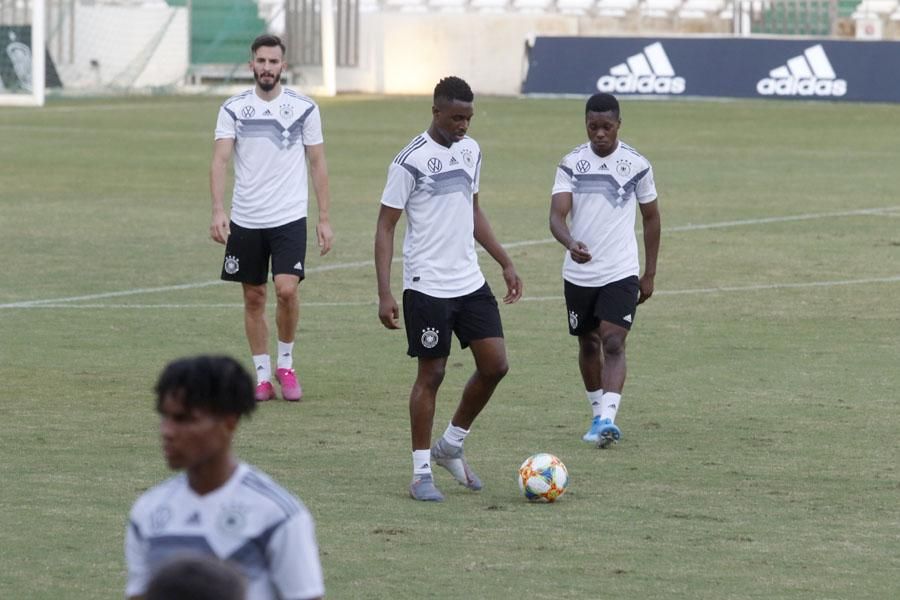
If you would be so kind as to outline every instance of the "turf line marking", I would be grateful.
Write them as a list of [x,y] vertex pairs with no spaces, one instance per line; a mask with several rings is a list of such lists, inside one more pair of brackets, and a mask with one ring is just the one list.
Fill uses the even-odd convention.
[[[792,289],[888,283],[900,282],[900,274],[889,277],[797,283],[771,284],[761,284],[745,286],[728,286],[674,290],[656,290],[653,296],[669,296],[720,293]],[[99,309],[183,309],[216,308],[243,309],[243,303],[183,304],[166,303],[162,304],[56,304],[44,303],[25,306],[19,308],[40,308]],[[303,307],[348,307],[377,306],[377,301],[322,302],[303,302]],[[521,299],[522,302],[564,301],[564,296],[540,296],[530,297],[526,296]]]
[[[892,214],[896,211],[900,210],[900,206],[887,207],[823,213],[812,213],[799,215],[728,221],[716,223],[663,227],[665,233],[711,229],[772,223],[839,217],[881,214]],[[15,308],[27,308],[44,305],[58,305],[66,303],[143,294],[202,288],[226,283],[220,280],[195,283],[127,290],[61,298],[33,300],[0,304],[0,309]],[[373,266],[373,260],[360,261],[318,266],[306,270],[311,273],[367,267]],[[527,240],[503,244],[504,248],[515,248],[557,242],[553,237],[537,240]],[[392,262],[397,263],[402,259],[395,257]]]

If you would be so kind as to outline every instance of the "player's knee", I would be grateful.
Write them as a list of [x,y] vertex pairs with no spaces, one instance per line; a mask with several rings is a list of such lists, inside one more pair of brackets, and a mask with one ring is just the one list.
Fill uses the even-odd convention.
[[492,361],[478,369],[481,376],[494,381],[499,381],[505,377],[509,370],[509,364],[505,357]]
[[442,367],[435,367],[419,372],[417,379],[417,384],[433,391],[435,391],[440,387],[445,375],[445,368],[441,366]]
[[596,356],[601,352],[601,348],[604,347],[599,335],[592,333],[579,337],[580,348],[582,353],[587,356]]
[[256,287],[245,288],[244,293],[244,300],[245,308],[250,312],[258,312],[265,309],[266,301],[266,292],[265,287],[261,286]]
[[603,351],[606,356],[623,354],[625,350],[625,337],[618,335],[611,335],[603,338]]
[[292,303],[296,301],[298,296],[298,289],[296,285],[287,283],[283,284],[276,284],[276,295],[279,302],[284,303]]

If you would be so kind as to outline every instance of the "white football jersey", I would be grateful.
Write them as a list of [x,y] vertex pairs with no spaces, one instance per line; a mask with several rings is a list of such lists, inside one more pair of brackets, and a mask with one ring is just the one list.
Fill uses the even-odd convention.
[[241,227],[256,229],[276,227],[306,217],[308,208],[308,180],[305,147],[324,143],[319,109],[313,100],[283,87],[282,93],[270,102],[264,101],[251,89],[229,99],[220,107],[214,139],[234,139],[234,165],[235,179],[230,218]]
[[475,291],[484,285],[485,280],[479,266],[475,249],[474,230],[473,195],[478,193],[481,164],[481,149],[472,138],[466,137],[448,148],[437,143],[426,132],[416,137],[390,164],[381,204],[406,211],[407,224],[403,247],[404,289],[412,289],[434,297],[449,298],[462,296]]
[[639,275],[639,257],[635,229],[635,217],[638,204],[653,202],[657,197],[652,168],[646,158],[620,140],[615,151],[605,158],[596,155],[588,143],[579,146],[563,158],[557,169],[552,193],[570,192],[573,196],[570,218],[570,232],[573,238],[586,244],[593,258],[587,263],[577,264],[566,251],[563,267],[563,276],[566,281],[584,287],[598,287],[632,276]]
[[199,496],[189,487],[186,474],[182,473],[148,490],[135,502],[130,514],[125,536],[125,551],[128,573],[126,597],[144,594],[151,577],[159,566],[181,553],[197,553],[215,556],[231,563],[241,570],[247,581],[247,600],[298,600],[324,596],[324,584],[312,517],[302,503],[263,473],[241,462],[226,484],[210,493]]

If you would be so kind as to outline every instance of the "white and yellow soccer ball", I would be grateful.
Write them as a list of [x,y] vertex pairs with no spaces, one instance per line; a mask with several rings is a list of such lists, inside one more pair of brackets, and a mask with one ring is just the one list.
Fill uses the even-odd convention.
[[555,456],[548,453],[538,453],[525,460],[519,468],[517,478],[520,489],[527,499],[532,501],[552,503],[558,499],[566,490],[569,481],[566,466]]

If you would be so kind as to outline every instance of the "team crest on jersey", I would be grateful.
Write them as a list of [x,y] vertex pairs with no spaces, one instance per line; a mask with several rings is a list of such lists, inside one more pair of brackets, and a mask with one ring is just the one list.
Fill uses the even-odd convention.
[[242,108],[241,113],[242,117],[246,119],[252,118],[255,114],[255,107],[247,105]]
[[587,173],[590,169],[590,162],[586,160],[580,160],[575,164],[576,170],[580,173]]
[[233,505],[229,506],[224,506],[217,517],[216,525],[219,530],[226,534],[237,534],[244,528],[247,522],[246,515],[246,508],[240,505]]
[[474,164],[474,159],[472,153],[470,149],[466,148],[461,151],[461,156],[462,154],[463,161],[466,165],[466,166],[471,168]]
[[617,161],[616,168],[616,172],[621,176],[626,177],[631,175],[632,171],[632,166],[630,162],[625,159]]
[[427,162],[427,167],[431,173],[439,173],[442,169],[442,162],[438,158],[432,157]]
[[577,329],[579,320],[577,313],[573,311],[569,311],[569,325],[572,330]]
[[150,517],[150,527],[153,532],[158,532],[163,530],[170,520],[172,516],[172,511],[167,505],[163,505],[154,510]]
[[429,328],[424,329],[421,338],[421,342],[424,347],[429,349],[433,348],[438,344],[439,338],[438,332],[433,328],[429,327]]
[[286,120],[291,120],[293,117],[293,107],[289,104],[284,104],[279,107],[279,113],[282,118]]
[[224,270],[227,274],[232,275],[239,271],[239,259],[236,257],[230,255],[225,257]]

